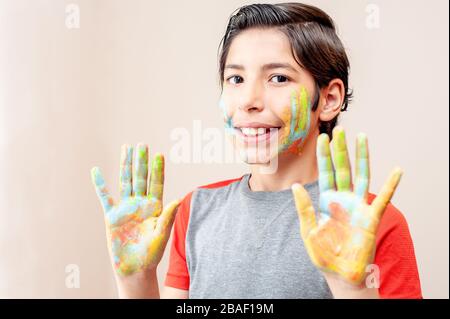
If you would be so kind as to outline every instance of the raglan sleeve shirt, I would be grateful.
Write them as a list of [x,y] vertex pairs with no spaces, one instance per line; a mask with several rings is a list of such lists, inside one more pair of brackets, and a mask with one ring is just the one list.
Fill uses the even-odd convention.
[[[378,266],[380,278],[379,287],[379,293],[381,298],[422,298],[421,288],[417,265],[412,241],[407,223],[401,212],[391,204],[389,204],[380,222],[376,238],[376,251],[374,260],[374,264]],[[180,205],[174,223],[172,241],[170,251],[169,266],[164,285],[184,290],[189,290],[190,279],[186,259],[186,249],[185,247],[186,235],[190,212],[191,192],[185,196]],[[370,204],[376,195],[369,194],[369,202]]]

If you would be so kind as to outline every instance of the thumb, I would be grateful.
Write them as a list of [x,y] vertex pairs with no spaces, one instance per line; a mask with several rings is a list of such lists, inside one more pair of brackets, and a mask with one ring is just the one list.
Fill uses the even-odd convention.
[[373,200],[371,204],[372,210],[372,220],[373,220],[371,228],[375,230],[384,213],[386,207],[389,203],[394,194],[395,191],[400,181],[401,177],[403,173],[402,169],[398,167],[393,169],[384,185],[383,185],[381,190],[374,200]]
[[315,211],[308,193],[301,184],[296,183],[291,186],[293,193],[296,207],[299,218],[301,235],[304,240],[308,237],[309,233],[316,227]]
[[158,219],[155,231],[159,232],[164,232],[171,229],[173,223],[179,206],[181,202],[181,200],[177,199],[168,204],[163,210],[161,214],[158,218]]

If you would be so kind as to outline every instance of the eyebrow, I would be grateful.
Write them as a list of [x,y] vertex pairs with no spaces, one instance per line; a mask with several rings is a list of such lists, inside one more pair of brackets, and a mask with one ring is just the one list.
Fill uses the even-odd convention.
[[[297,72],[297,70],[292,66],[288,63],[269,63],[262,66],[261,69],[265,71],[278,68],[283,68],[288,69],[294,72]],[[235,64],[227,64],[224,69],[230,69],[245,70],[245,68],[243,65]]]

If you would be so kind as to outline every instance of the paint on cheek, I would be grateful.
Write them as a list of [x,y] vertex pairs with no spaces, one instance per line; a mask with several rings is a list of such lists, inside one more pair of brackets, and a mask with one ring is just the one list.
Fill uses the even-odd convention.
[[219,108],[220,108],[223,115],[225,125],[225,129],[226,133],[232,134],[236,133],[234,131],[234,126],[232,120],[232,119],[228,114],[226,105],[222,97],[221,96],[219,103]]
[[287,151],[296,154],[300,154],[309,131],[310,125],[311,105],[309,97],[305,87],[301,85],[299,91],[292,91],[291,96],[291,101],[290,105],[282,115],[282,119],[284,123],[284,128],[282,133],[281,131],[281,142],[279,148],[279,152]]

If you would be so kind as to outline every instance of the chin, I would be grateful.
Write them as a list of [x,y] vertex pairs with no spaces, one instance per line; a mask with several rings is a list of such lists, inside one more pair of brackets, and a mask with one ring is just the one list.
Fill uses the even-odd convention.
[[261,151],[259,148],[258,150],[252,149],[242,149],[238,152],[241,159],[242,160],[246,163],[252,165],[252,164],[257,165],[268,165],[277,160],[278,154],[278,152],[276,148],[272,148],[270,149],[265,149]]

